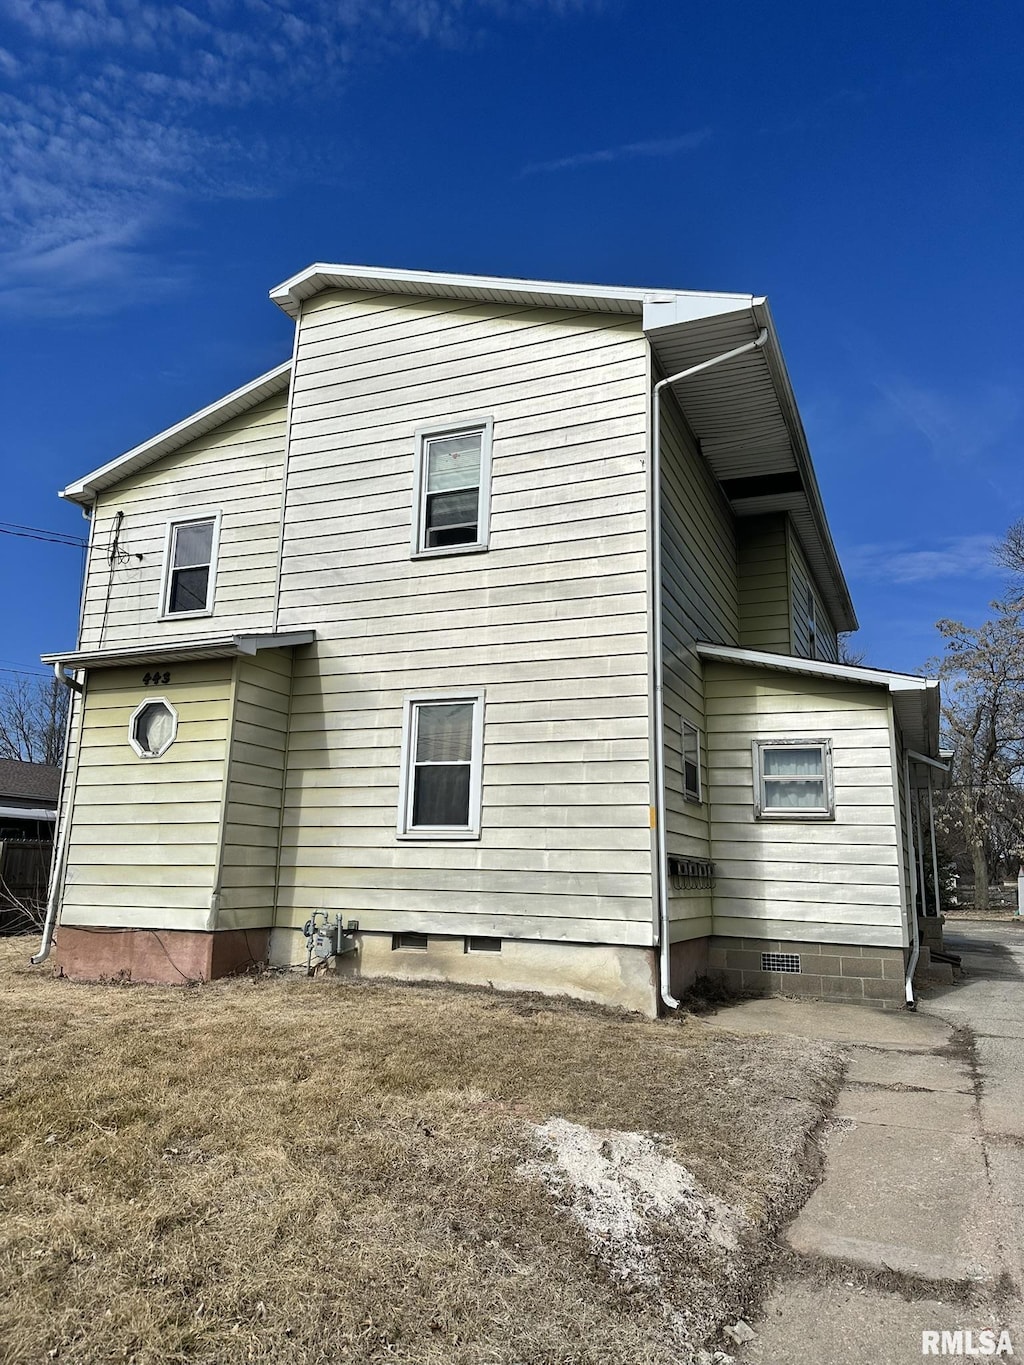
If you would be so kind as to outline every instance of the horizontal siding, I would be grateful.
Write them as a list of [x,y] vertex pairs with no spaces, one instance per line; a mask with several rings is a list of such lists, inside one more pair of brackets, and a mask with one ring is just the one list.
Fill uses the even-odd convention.
[[[801,657],[811,657],[835,663],[839,658],[837,633],[814,583],[806,558],[792,528],[789,523],[789,552],[793,609],[793,653]],[[810,624],[812,599],[813,601],[814,639],[812,644]]]
[[[201,930],[212,927],[211,898],[215,887],[231,692],[231,665],[226,661],[175,665],[169,682],[155,689],[142,683],[143,668],[96,670],[90,674],[83,719],[83,731],[61,913],[62,924]],[[140,702],[157,695],[165,697],[179,713],[176,740],[159,759],[137,757],[128,741],[130,717]]]
[[[637,320],[531,308],[472,305],[341,292],[322,296],[302,315],[296,375],[279,625],[316,627],[317,645],[297,652],[286,780],[278,923],[300,925],[312,909],[338,910],[367,929],[408,929],[599,942],[651,943],[651,908],[646,648],[646,346]],[[482,833],[475,841],[409,841],[396,838],[403,701],[408,691],[485,688]],[[417,561],[410,557],[415,431],[420,426],[483,416],[494,419],[490,549],[486,553]]]
[[[280,512],[287,401],[285,394],[275,397],[129,477],[99,497],[94,513],[95,525],[85,585],[82,648],[115,647],[237,631],[268,629],[272,619],[280,534]],[[160,596],[168,522],[199,508],[222,510],[213,615],[207,617],[160,622]],[[111,540],[118,512],[124,513],[119,542],[125,557],[110,563]]]
[[235,705],[232,727],[222,863],[218,885],[218,929],[272,927],[276,902],[280,829],[291,691],[292,658],[289,650],[267,650],[252,658],[240,658],[237,662]]
[[739,642],[743,647],[785,654],[791,653],[791,612],[787,522],[784,514],[743,519],[737,523],[738,550]]
[[[715,932],[744,936],[849,943],[893,944],[900,941],[902,894],[888,694],[883,689],[791,677],[782,680],[766,671],[711,664],[706,667],[713,858],[717,867],[714,895]],[[759,820],[754,816],[753,740],[774,738],[831,739],[836,813],[833,821]]]
[[[667,844],[669,855],[687,858],[710,858],[707,793],[708,774],[702,673],[693,649],[697,640],[736,645],[738,637],[738,591],[734,518],[719,488],[690,437],[673,396],[666,394],[662,400],[662,471],[663,613],[665,766]],[[701,787],[705,799],[699,803],[684,797],[682,767],[682,724],[685,719],[701,731]],[[711,892],[670,885],[670,919],[678,923],[711,921]],[[689,936],[684,928],[672,928],[673,939]]]

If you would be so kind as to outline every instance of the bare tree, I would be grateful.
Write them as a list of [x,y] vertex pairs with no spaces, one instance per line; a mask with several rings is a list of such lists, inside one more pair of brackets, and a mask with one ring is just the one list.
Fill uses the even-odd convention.
[[1024,579],[1024,519],[1020,519],[1009,528],[1003,539],[996,547],[995,556],[998,563],[1011,570],[1014,575]]
[[987,908],[989,883],[999,864],[1019,856],[1024,824],[1024,600],[992,603],[994,616],[977,629],[949,619],[936,623],[947,644],[944,656],[933,665],[946,684],[946,700],[943,710],[944,731],[954,753],[950,788],[943,796],[941,822],[948,851],[969,854],[974,874],[976,907]]
[[0,758],[13,759],[56,766],[61,765],[69,705],[69,690],[56,679],[19,677],[15,681],[0,687]]
[[850,641],[854,632],[839,632],[838,637],[838,646],[839,662],[844,665],[859,666],[865,665],[866,651],[852,649]]

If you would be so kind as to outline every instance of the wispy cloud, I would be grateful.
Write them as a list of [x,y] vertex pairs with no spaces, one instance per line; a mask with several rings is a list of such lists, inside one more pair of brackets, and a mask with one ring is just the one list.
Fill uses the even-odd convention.
[[597,150],[577,153],[548,161],[530,164],[523,168],[521,175],[527,175],[556,172],[629,159],[670,157],[678,154],[695,150],[709,141],[713,130],[706,128],[667,138],[634,142]]
[[875,386],[885,401],[904,423],[909,424],[925,442],[931,454],[943,463],[973,465],[979,457],[1003,439],[1021,418],[1022,402],[1019,390],[1004,384],[986,384],[970,394],[942,392],[910,381],[897,379],[875,380]]
[[156,234],[204,199],[237,199],[282,191],[281,168],[301,166],[302,153],[275,125],[275,110],[308,119],[336,110],[350,69],[424,43],[447,47],[479,44],[496,18],[544,12],[557,17],[600,7],[603,0],[393,0],[209,0],[199,5],[151,0],[0,0],[0,13],[11,36],[0,51],[0,72],[9,80],[0,107],[0,310],[62,313],[111,309],[132,298],[175,287],[184,275],[184,263],[155,250]]
[[977,578],[998,577],[1000,571],[993,555],[998,536],[993,535],[970,535],[943,539],[929,546],[917,546],[907,543],[887,543],[865,544],[848,548],[843,555],[844,565],[851,579],[906,585],[941,579],[968,577]]

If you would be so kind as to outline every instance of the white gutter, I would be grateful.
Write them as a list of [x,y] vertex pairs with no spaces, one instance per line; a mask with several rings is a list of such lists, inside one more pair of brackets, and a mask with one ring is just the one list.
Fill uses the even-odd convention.
[[905,976],[905,992],[906,1008],[911,1011],[916,1011],[917,1006],[913,988],[913,979],[917,966],[920,950],[917,910],[917,870],[914,843],[913,813],[911,801],[910,766],[911,757],[908,752],[904,757],[904,798],[906,810],[906,822],[908,845],[908,861],[910,873],[910,898],[909,913],[911,924],[911,937],[912,949]]
[[653,656],[654,680],[654,746],[655,794],[654,815],[657,837],[656,882],[659,922],[660,997],[666,1008],[677,1009],[680,1003],[670,991],[670,926],[669,915],[664,744],[664,679],[662,577],[660,399],[663,391],[669,385],[764,345],[768,339],[768,330],[763,327],[756,339],[670,376],[656,383],[652,392],[652,590],[654,642]]

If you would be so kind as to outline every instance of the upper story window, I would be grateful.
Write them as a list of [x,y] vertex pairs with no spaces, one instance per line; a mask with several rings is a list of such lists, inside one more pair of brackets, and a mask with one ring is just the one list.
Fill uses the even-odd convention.
[[812,660],[817,658],[817,638],[816,605],[814,594],[812,589],[808,586],[806,607],[808,627],[809,649],[809,656]]
[[682,758],[684,795],[689,800],[697,802],[702,801],[700,768],[701,764],[700,741],[700,732],[697,727],[684,720],[682,724]]
[[163,591],[163,616],[197,616],[209,614],[213,606],[215,568],[219,527],[219,514],[213,513],[173,522],[169,525]]
[[463,838],[479,836],[482,786],[483,692],[419,696],[406,698],[403,735],[399,835],[423,838]]
[[424,429],[417,433],[416,469],[415,473],[413,555],[422,556],[484,550],[488,546],[492,420],[482,420],[456,426]]
[[827,739],[783,739],[767,741],[754,741],[755,813],[759,818],[805,818],[834,819],[835,807],[832,767],[831,741]]

